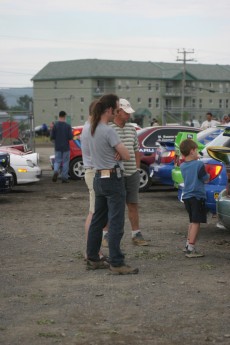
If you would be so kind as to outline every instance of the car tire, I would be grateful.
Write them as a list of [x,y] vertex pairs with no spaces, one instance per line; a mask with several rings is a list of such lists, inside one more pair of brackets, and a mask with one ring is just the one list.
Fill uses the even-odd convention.
[[69,169],[69,174],[71,178],[71,179],[76,180],[80,180],[84,178],[85,174],[85,169],[84,169],[82,157],[78,157],[74,159],[70,162]]
[[141,163],[140,168],[140,183],[139,192],[145,192],[149,189],[152,184],[152,181],[149,174],[149,169],[148,165]]

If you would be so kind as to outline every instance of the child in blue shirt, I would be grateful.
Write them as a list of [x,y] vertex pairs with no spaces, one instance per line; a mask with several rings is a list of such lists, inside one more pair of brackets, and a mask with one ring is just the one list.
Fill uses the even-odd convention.
[[189,258],[195,258],[204,256],[204,254],[200,253],[195,250],[195,245],[200,228],[200,223],[207,223],[207,218],[205,204],[206,194],[204,186],[209,180],[209,174],[206,173],[204,165],[202,161],[198,160],[198,147],[196,143],[191,139],[185,139],[180,145],[180,150],[185,159],[181,166],[181,170],[184,181],[184,189],[182,198],[184,202],[187,211],[189,215],[189,219],[190,223],[188,229],[188,233],[185,250],[186,254],[184,255]]

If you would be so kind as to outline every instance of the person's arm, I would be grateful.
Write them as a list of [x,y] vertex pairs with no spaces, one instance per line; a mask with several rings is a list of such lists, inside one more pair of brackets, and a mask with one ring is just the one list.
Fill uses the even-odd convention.
[[209,181],[210,175],[206,172],[205,167],[206,166],[202,165],[198,173],[198,178],[204,182],[204,183],[208,183]]
[[120,142],[120,143],[115,146],[116,151],[118,152],[122,160],[130,160],[130,155],[128,150],[123,143]]

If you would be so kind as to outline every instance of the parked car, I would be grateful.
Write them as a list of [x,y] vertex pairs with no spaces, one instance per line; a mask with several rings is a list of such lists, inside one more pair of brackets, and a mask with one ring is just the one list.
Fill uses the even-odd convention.
[[156,151],[160,144],[168,142],[174,142],[176,137],[177,133],[182,131],[193,132],[194,128],[192,127],[176,125],[171,126],[170,124],[166,126],[161,126],[147,127],[140,130],[137,133],[140,149],[140,157],[141,163],[140,168],[140,186],[139,191],[143,192],[148,190],[152,184],[152,181],[150,175],[149,168],[150,164],[154,163]]
[[7,169],[9,173],[11,173],[13,177],[14,185],[21,184],[25,184],[29,183],[38,182],[40,179],[41,173],[41,169],[38,164],[39,164],[39,154],[37,153],[25,153],[13,148],[9,147],[1,147],[0,152],[8,153],[10,156],[10,164],[8,169]]
[[8,153],[1,153],[0,151],[0,193],[3,193],[10,192],[12,188],[13,184],[13,178],[12,174],[8,173],[7,170],[7,169],[9,166],[10,157]]
[[[154,163],[150,165],[150,176],[154,184],[155,183],[160,183],[165,185],[174,186],[174,182],[172,178],[172,170],[174,169],[175,157],[175,142],[167,142],[160,144],[156,151],[155,159]],[[216,128],[214,127],[201,131],[193,127],[193,131],[196,135],[198,142],[202,144],[202,147],[212,140],[223,131],[223,128]],[[181,168],[175,167],[175,170]],[[192,132],[187,132],[188,135]],[[176,171],[174,175],[178,172]]]
[[228,188],[225,189],[220,193],[218,198],[216,204],[217,215],[219,220],[224,226],[226,228],[230,230],[230,198],[229,185]]

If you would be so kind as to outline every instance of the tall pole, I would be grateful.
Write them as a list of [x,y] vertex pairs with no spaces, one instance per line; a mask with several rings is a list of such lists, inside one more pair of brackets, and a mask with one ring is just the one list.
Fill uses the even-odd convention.
[[181,99],[181,125],[183,125],[183,118],[185,103],[185,95],[186,77],[186,62],[188,61],[192,61],[195,59],[188,59],[186,58],[187,54],[195,53],[194,52],[194,50],[190,51],[187,51],[184,49],[181,51],[178,50],[178,54],[183,54],[183,58],[181,59],[177,58],[177,61],[181,61],[183,62],[182,79]]

